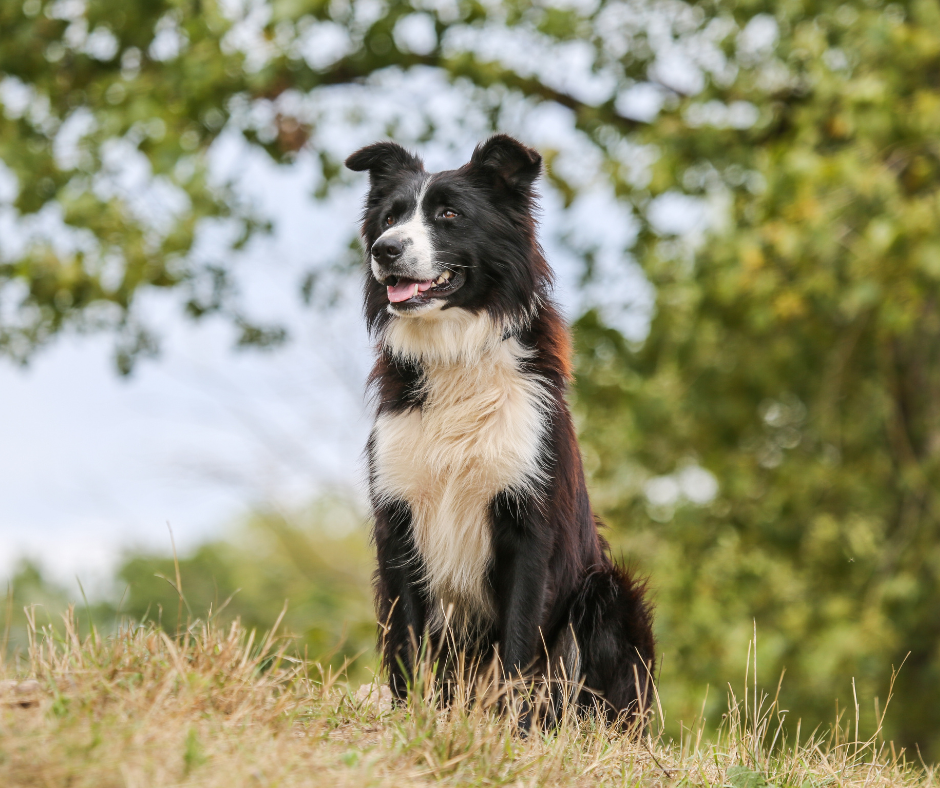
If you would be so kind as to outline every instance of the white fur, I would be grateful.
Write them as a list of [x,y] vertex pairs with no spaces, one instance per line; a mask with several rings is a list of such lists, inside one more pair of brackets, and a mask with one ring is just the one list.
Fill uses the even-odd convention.
[[383,345],[395,356],[425,365],[445,366],[452,365],[472,365],[501,346],[506,327],[496,325],[486,313],[475,314],[461,308],[452,308],[431,314],[414,315],[404,312],[400,318],[390,321],[382,338]]
[[383,499],[405,499],[411,508],[416,546],[426,566],[428,586],[434,600],[435,625],[441,626],[444,611],[453,605],[452,625],[463,631],[494,617],[494,603],[486,575],[492,559],[490,505],[496,493],[507,490],[533,494],[544,480],[543,443],[550,416],[550,400],[539,378],[524,369],[527,352],[515,338],[503,339],[504,329],[484,314],[475,315],[457,308],[430,315],[427,319],[396,319],[390,323],[383,342],[394,354],[420,361],[426,372],[423,384],[426,396],[424,408],[379,416],[374,427],[375,490]]

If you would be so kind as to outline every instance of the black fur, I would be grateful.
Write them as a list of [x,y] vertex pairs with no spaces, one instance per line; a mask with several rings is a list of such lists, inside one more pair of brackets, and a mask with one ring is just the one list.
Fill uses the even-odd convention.
[[[369,170],[370,187],[362,222],[362,235],[369,250],[391,223],[421,211],[430,230],[435,257],[459,276],[459,289],[445,299],[443,308],[486,312],[507,325],[521,344],[533,351],[525,369],[547,389],[551,403],[541,456],[548,480],[535,496],[503,491],[489,502],[493,554],[488,579],[496,605],[496,620],[468,647],[482,658],[495,646],[504,670],[511,675],[546,675],[546,652],[553,660],[569,646],[572,633],[580,656],[578,677],[584,687],[577,699],[582,708],[601,708],[608,719],[634,719],[646,709],[654,654],[650,605],[644,600],[644,586],[612,560],[590,506],[574,427],[564,396],[570,376],[570,348],[567,330],[550,296],[551,274],[536,237],[534,183],[541,171],[540,155],[504,134],[479,145],[468,164],[456,170],[427,175],[419,158],[388,141],[361,149],[346,160],[351,170]],[[424,568],[411,532],[411,514],[404,500],[389,504],[373,494],[377,556],[376,602],[383,633],[383,659],[394,695],[404,698],[415,653],[427,636],[430,604],[423,579]],[[381,349],[371,378],[379,415],[423,407],[421,364],[401,361]],[[396,316],[389,313],[386,287],[369,272],[365,282],[365,313],[370,330],[378,337]],[[374,443],[369,440],[370,480],[374,488]],[[421,185],[427,186],[422,204],[416,204]],[[442,218],[445,208],[454,211],[456,218]]]

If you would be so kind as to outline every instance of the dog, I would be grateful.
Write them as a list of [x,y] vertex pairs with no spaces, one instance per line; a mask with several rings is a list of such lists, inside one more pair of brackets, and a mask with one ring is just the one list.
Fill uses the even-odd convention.
[[361,227],[367,261],[363,310],[378,353],[369,384],[375,398],[375,420],[366,450],[378,567],[374,584],[383,662],[394,698],[406,698],[417,658],[430,645],[437,656],[458,650],[477,658],[495,655],[505,678],[550,679],[552,673],[567,677],[576,709],[600,709],[609,722],[639,719],[647,707],[654,657],[651,608],[645,597],[645,584],[612,560],[589,501],[575,429],[564,395],[572,376],[569,332],[552,298],[552,275],[537,238],[535,183],[542,170],[541,154],[506,135],[496,135],[476,147],[469,162],[457,170],[427,173],[421,160],[394,142],[379,142],[356,151],[344,162],[350,170],[370,173]]

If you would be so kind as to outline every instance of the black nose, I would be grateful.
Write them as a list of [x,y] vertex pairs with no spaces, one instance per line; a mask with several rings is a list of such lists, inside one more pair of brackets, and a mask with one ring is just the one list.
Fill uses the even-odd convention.
[[402,243],[398,240],[393,238],[381,239],[374,244],[371,251],[374,258],[379,265],[387,265],[393,263],[397,258],[401,256],[403,249]]

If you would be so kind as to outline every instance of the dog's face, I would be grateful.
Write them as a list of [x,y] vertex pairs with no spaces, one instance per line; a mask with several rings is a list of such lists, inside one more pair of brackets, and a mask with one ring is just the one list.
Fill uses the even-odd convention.
[[455,307],[474,312],[487,311],[496,318],[511,319],[526,310],[549,276],[535,239],[533,183],[542,168],[539,154],[506,135],[499,135],[478,146],[469,163],[457,170],[428,174],[420,160],[393,142],[378,143],[359,150],[348,158],[345,165],[355,171],[369,170],[370,184],[362,225],[370,272],[366,285],[366,310],[370,325],[375,329],[396,318],[428,318]]

